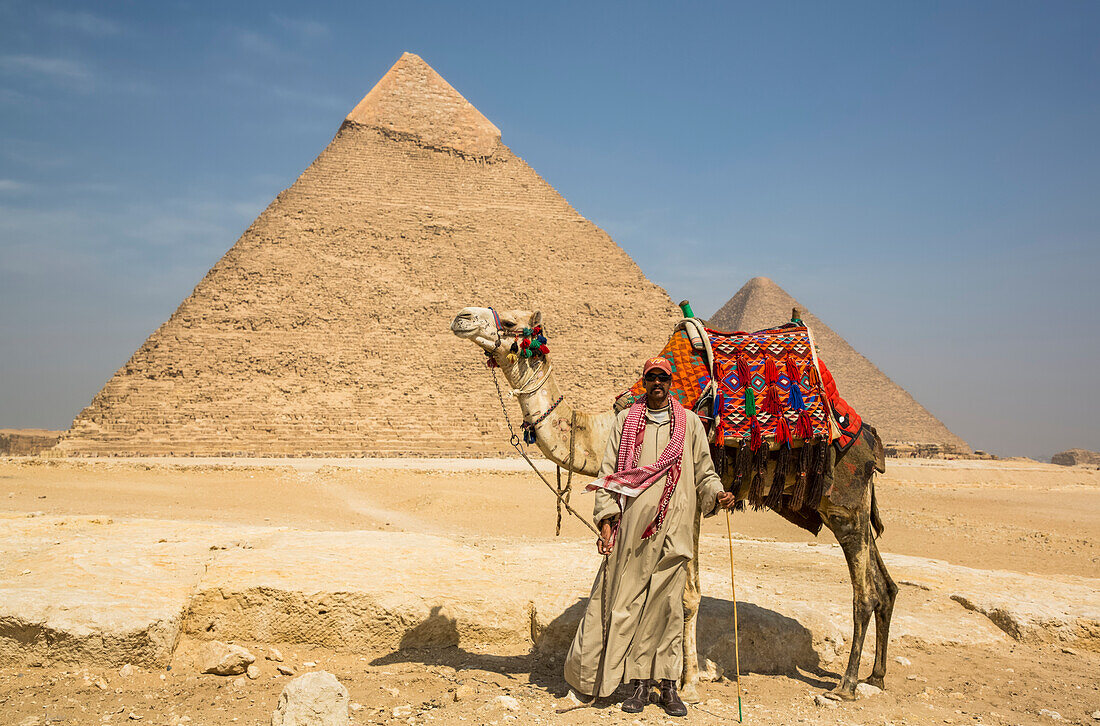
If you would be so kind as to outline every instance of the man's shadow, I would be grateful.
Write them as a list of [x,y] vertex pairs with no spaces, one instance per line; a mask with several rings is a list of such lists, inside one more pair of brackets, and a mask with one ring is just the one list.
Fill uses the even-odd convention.
[[[563,676],[563,660],[587,605],[587,599],[579,598],[543,628],[530,652],[522,655],[497,655],[469,651],[462,647],[456,621],[442,613],[442,606],[433,606],[427,618],[406,632],[395,651],[370,661],[375,666],[406,663],[453,667],[457,672],[479,670],[514,677],[519,674],[527,675],[530,683],[557,697],[564,697],[570,689]],[[739,602],[741,673],[780,674],[802,681],[815,688],[828,689],[836,684],[840,675],[824,669],[813,644],[811,632],[796,620],[749,602]],[[733,647],[732,601],[703,596],[699,616],[699,651],[701,660],[712,659],[724,670],[726,679],[734,679],[735,659]]]

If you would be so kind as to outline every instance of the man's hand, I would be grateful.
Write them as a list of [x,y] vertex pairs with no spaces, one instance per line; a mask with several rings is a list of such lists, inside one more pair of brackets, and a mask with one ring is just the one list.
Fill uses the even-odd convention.
[[600,534],[597,543],[597,550],[600,555],[608,555],[611,551],[611,541],[612,527],[610,519],[604,519],[600,525]]
[[716,497],[717,508],[729,509],[734,506],[736,499],[735,493],[730,492],[722,492]]

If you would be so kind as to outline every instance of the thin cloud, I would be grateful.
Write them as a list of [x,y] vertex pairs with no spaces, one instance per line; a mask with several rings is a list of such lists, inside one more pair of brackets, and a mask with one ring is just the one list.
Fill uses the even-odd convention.
[[6,193],[13,192],[18,192],[26,190],[28,188],[26,184],[12,179],[0,179],[0,192]]
[[326,37],[330,31],[329,27],[325,24],[318,21],[290,18],[278,15],[272,15],[273,22],[282,28],[302,38],[311,40]]
[[47,21],[57,27],[73,30],[87,35],[101,37],[111,36],[119,34],[122,29],[118,23],[85,11],[78,12],[62,11],[54,11],[47,16]]
[[92,73],[83,65],[74,61],[60,58],[26,55],[7,55],[0,57],[0,71],[11,75],[48,77],[56,81],[69,82],[86,82],[92,80]]
[[270,39],[256,31],[240,31],[236,33],[236,42],[245,51],[259,55],[270,57],[275,57],[280,54],[279,47]]

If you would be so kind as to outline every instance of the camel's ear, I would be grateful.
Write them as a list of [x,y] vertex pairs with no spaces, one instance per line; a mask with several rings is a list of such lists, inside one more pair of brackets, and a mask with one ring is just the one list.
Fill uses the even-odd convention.
[[530,327],[534,327],[542,324],[542,318],[541,311],[535,311],[532,315],[530,322]]

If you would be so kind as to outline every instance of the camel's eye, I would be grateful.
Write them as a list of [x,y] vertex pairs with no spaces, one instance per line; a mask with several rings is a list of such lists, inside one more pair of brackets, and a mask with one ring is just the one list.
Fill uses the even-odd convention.
[[503,330],[512,330],[516,327],[516,323],[506,320],[501,319],[501,323]]

